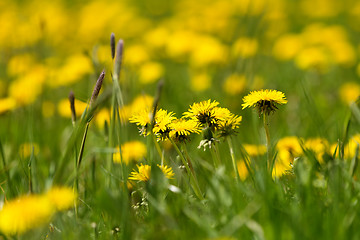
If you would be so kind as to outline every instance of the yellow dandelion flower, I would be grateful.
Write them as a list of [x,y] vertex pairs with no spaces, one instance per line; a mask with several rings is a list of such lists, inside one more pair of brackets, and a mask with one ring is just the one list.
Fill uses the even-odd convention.
[[248,167],[247,168],[245,161],[243,160],[241,160],[237,162],[237,167],[240,179],[243,181],[245,181],[249,174]]
[[320,138],[309,138],[311,139],[307,139],[304,144],[304,148],[311,151],[315,154],[316,159],[322,164],[324,163],[324,155],[327,154],[330,148],[329,143],[326,139]]
[[201,131],[198,124],[195,120],[178,119],[174,121],[170,124],[170,126],[171,130],[169,134],[169,137],[174,139],[179,142],[183,142],[189,139],[189,135],[192,133],[197,133],[198,135]]
[[227,108],[219,108],[217,107],[213,109],[213,115],[216,120],[216,128],[220,133],[219,132],[220,137],[225,137],[236,133],[236,130],[239,126],[242,120],[242,117],[231,113]]
[[169,112],[169,114],[166,110],[160,109],[156,112],[155,119],[155,124],[153,130],[154,134],[156,134],[157,135],[159,139],[164,140],[167,138],[170,131],[170,130],[169,126],[172,121],[176,119],[173,115],[175,114],[173,112]]
[[[168,113],[166,110],[160,109],[156,112],[155,116],[155,120],[154,124],[153,131],[161,140],[166,139],[167,135],[170,130],[168,126],[175,119],[173,111]],[[141,134],[145,136],[149,134],[148,129],[147,129],[150,125],[151,124],[151,120],[152,110],[148,109],[142,109],[144,110],[140,111],[132,116],[129,120],[131,123],[135,123],[139,126],[141,127],[140,132]]]
[[247,144],[243,144],[243,146],[248,155],[253,157],[263,155],[265,154],[267,150],[265,145],[259,145]]
[[[138,171],[135,170],[130,173],[130,175],[129,180],[133,180],[146,182],[150,179],[151,171],[151,166],[147,165],[139,164],[141,165],[137,165]],[[174,175],[172,168],[167,166],[163,166],[157,165],[162,171],[164,173],[165,177],[169,179],[173,179]]]
[[[132,142],[127,142],[122,145],[121,146],[121,153],[122,159],[125,164],[129,164],[132,161],[138,161],[145,157],[147,153],[147,149],[145,144],[139,141],[130,141]],[[120,154],[119,152],[113,154],[113,161],[117,163],[121,163]]]
[[15,199],[5,203],[3,207],[0,211],[0,231],[8,235],[21,234],[29,230],[40,226],[50,221],[55,209],[51,203],[46,197],[37,195],[30,195],[26,196],[21,196]]
[[248,107],[255,107],[258,109],[259,113],[260,114],[264,113],[268,115],[271,112],[276,110],[277,108],[276,104],[286,104],[287,102],[286,97],[285,99],[285,94],[279,91],[275,90],[264,89],[266,90],[253,91],[249,94],[243,98],[244,103],[242,105],[242,109],[244,109]]
[[157,166],[159,167],[164,174],[166,178],[170,179],[174,179],[174,175],[175,175],[171,167],[169,167],[165,165],[162,166],[158,164]]
[[57,210],[60,211],[65,210],[73,206],[76,198],[76,194],[74,192],[72,188],[64,187],[53,187],[48,191],[46,195],[47,197]]
[[288,136],[290,137],[285,137],[279,140],[276,146],[276,148],[280,151],[285,151],[289,152],[292,157],[292,158],[299,157],[303,152],[298,138],[293,136]]
[[340,87],[339,92],[340,99],[344,102],[344,103],[349,104],[354,101],[356,101],[359,96],[360,98],[360,85],[354,82],[347,82],[349,83],[345,83]]
[[224,83],[223,88],[226,93],[233,96],[239,94],[243,92],[246,86],[246,81],[247,83],[246,77],[243,75],[242,75],[233,74],[228,77],[227,78]]
[[216,100],[212,101],[209,99],[210,100],[199,102],[201,103],[194,103],[194,104],[190,106],[189,110],[183,114],[185,118],[196,119],[200,124],[205,125],[207,124],[211,126],[211,125],[215,124],[216,119],[214,118],[212,110],[219,104]]
[[103,129],[105,124],[105,122],[110,123],[110,111],[106,108],[102,108],[104,109],[101,109],[96,113],[95,118],[96,126],[97,124],[98,128]]
[[164,74],[165,70],[162,64],[155,62],[149,62],[144,64],[140,67],[139,78],[141,83],[145,84],[149,84],[154,82],[160,79]]
[[[68,99],[62,99],[58,104],[58,111],[59,115],[65,118],[71,118],[71,112],[70,103]],[[75,99],[75,106],[76,116],[81,116],[88,104],[79,100]]]
[[147,182],[150,178],[151,171],[151,167],[150,165],[146,165],[140,164],[141,165],[137,165],[138,170],[133,170],[130,174],[129,180],[133,180]]
[[1,99],[0,100],[0,114],[1,114],[14,109],[16,108],[16,103],[15,99],[11,98],[3,98]]

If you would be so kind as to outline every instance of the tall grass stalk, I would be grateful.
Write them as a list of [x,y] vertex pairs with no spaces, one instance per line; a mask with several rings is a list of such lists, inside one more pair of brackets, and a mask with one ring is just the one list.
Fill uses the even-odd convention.
[[190,183],[194,192],[199,199],[202,200],[204,199],[200,189],[199,184],[194,174],[196,174],[192,171],[191,170],[187,161],[180,150],[175,142],[170,138],[169,139],[179,156],[182,162],[186,169],[186,171],[190,179]]

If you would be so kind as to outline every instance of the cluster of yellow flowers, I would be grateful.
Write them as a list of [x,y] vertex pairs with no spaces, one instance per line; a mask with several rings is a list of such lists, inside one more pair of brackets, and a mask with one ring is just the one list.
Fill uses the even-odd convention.
[[5,203],[0,211],[0,231],[7,235],[11,235],[20,234],[49,222],[54,214],[58,211],[62,211],[67,209],[74,205],[76,195],[71,188],[63,187],[54,187],[44,194],[33,194],[21,196],[15,199],[13,199]]

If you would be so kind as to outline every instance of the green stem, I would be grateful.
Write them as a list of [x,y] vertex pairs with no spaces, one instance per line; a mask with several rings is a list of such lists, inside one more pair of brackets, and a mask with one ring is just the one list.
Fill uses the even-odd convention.
[[216,153],[215,147],[213,144],[210,148],[210,152],[212,157],[215,169],[217,169],[219,167],[220,163]]
[[239,175],[237,166],[234,153],[232,141],[231,136],[229,136],[226,138],[228,143],[230,154],[231,155],[232,163],[234,170],[236,181],[239,181]]
[[195,193],[200,200],[203,200],[204,198],[202,194],[198,183],[197,180],[194,175],[192,171],[191,171],[187,162],[180,150],[174,141],[170,138],[169,139],[180,157],[181,160],[185,167],[190,178],[190,182],[193,189]]
[[159,144],[154,133],[151,131],[152,138],[156,149],[160,157],[161,161],[161,166],[165,165],[164,164],[164,157]]
[[266,166],[271,176],[273,166],[272,162],[271,149],[271,142],[270,138],[269,125],[268,117],[265,112],[264,114],[263,112],[263,120],[265,132],[266,138],[267,156],[267,161]]
[[81,164],[82,159],[85,145],[87,134],[89,126],[89,122],[87,122],[84,132],[80,148],[80,150],[77,161],[77,169],[79,169]]
[[14,194],[13,188],[10,176],[8,167],[7,166],[4,152],[3,147],[1,141],[0,142],[0,155],[2,159],[3,167],[5,172],[8,185],[10,190],[11,196],[11,198]]

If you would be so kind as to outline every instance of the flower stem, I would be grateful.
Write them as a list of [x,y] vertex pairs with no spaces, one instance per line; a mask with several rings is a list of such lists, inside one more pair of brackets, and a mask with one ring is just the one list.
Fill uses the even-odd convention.
[[228,143],[229,148],[232,161],[232,163],[234,170],[236,181],[239,181],[239,175],[236,163],[233,147],[231,136],[229,136],[226,138]]
[[267,156],[267,161],[266,166],[271,176],[272,170],[272,159],[271,148],[271,144],[269,128],[269,122],[268,117],[266,113],[263,113],[263,119],[265,132],[266,138]]
[[161,166],[165,165],[164,164],[164,157],[159,144],[154,133],[151,131],[152,138],[156,149],[160,157],[161,161]]
[[203,200],[204,198],[201,192],[199,185],[195,176],[193,172],[190,170],[189,165],[178,147],[174,141],[170,138],[169,139],[180,157],[181,160],[185,167],[190,178],[190,182],[192,187],[194,191],[194,192],[200,200]]

